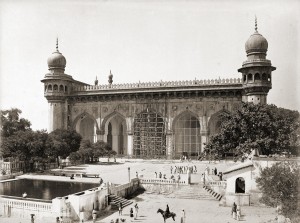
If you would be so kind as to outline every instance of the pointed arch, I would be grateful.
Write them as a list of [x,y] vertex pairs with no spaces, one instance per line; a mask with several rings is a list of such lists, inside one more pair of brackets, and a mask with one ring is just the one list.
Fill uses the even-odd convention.
[[98,127],[96,119],[90,114],[86,112],[83,112],[76,117],[73,122],[72,129],[76,130],[85,140],[90,140],[91,142],[95,142],[97,141],[97,137],[96,134],[98,130]]
[[201,152],[201,136],[200,131],[201,127],[200,122],[198,115],[188,110],[187,110],[178,115],[174,120],[172,125],[172,129],[175,137],[174,138],[175,143],[174,144],[175,157],[187,156],[188,157],[195,156],[193,157],[198,156]]
[[133,152],[136,157],[150,157],[148,158],[165,157],[166,155],[166,139],[165,122],[165,118],[161,114],[157,112],[153,109],[147,108],[139,113],[135,116],[133,126],[134,126],[133,145]]
[[224,109],[222,110],[221,110],[215,113],[211,116],[209,120],[208,125],[209,134],[212,135],[213,135],[219,132],[220,130],[221,123],[220,120],[220,115],[224,113],[225,113],[229,114],[230,112],[228,110]]
[[86,112],[84,112],[80,114],[74,119],[72,127],[72,129],[76,130],[76,125],[77,125],[79,120],[82,120],[87,117],[91,118],[94,122],[95,124],[96,122],[96,129],[99,130],[99,127],[98,127],[96,119],[90,114]]
[[196,117],[199,122],[200,123],[201,123],[197,114],[189,110],[185,110],[187,111],[184,111],[179,114],[173,119],[172,126],[172,131],[176,130],[174,129],[174,125],[177,121],[179,119],[183,116],[186,116],[184,115],[189,114]]
[[116,111],[115,111],[111,113],[104,118],[101,124],[100,129],[103,131],[105,131],[105,127],[107,122],[114,117],[117,116],[124,120],[125,120],[125,117],[120,113]]
[[127,152],[127,131],[126,120],[124,116],[118,112],[114,111],[105,117],[102,122],[100,128],[103,133],[104,131],[104,141],[105,141],[110,144],[111,148],[118,154],[126,154]]

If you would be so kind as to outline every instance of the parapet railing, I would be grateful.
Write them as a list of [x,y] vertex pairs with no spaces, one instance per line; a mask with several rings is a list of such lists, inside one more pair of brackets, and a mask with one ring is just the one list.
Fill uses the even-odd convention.
[[37,199],[33,199],[27,200],[21,199],[17,197],[9,196],[1,196],[0,203],[3,205],[8,206],[12,208],[27,209],[25,210],[40,211],[51,212],[52,210],[52,202],[50,201]]
[[226,85],[241,84],[242,82],[240,78],[233,78],[227,79],[229,78],[225,79],[198,80],[174,81],[170,81],[150,82],[128,83],[121,84],[95,85],[78,86],[73,89],[75,91],[85,91],[102,90],[123,89],[128,89],[149,88],[153,88],[174,87],[179,87],[200,86],[222,85]]
[[119,185],[115,185],[117,186],[111,185],[109,186],[109,190],[111,194],[117,194],[119,192],[124,191],[129,188],[133,188],[134,186],[139,184],[139,180],[136,178],[135,178],[131,180],[131,182],[125,184]]
[[173,179],[175,180],[167,179],[140,179],[140,183],[143,184],[180,184],[185,185],[186,183],[185,181],[179,180],[180,181]]

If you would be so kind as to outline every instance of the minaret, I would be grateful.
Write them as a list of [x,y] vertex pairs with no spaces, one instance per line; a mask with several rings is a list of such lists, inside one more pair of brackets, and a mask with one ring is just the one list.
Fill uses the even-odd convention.
[[59,52],[58,47],[58,38],[56,41],[56,51],[51,54],[47,61],[49,71],[45,76],[43,80],[40,81],[44,83],[44,95],[48,101],[49,109],[48,108],[49,117],[49,121],[48,132],[51,132],[56,129],[67,129],[69,124],[68,125],[69,120],[68,115],[68,106],[66,97],[69,93],[71,89],[72,83],[73,78],[71,76],[64,73],[66,65],[66,60],[64,56]]
[[272,66],[271,61],[266,59],[267,52],[268,48],[268,43],[266,39],[262,35],[258,33],[257,20],[255,16],[255,32],[250,37],[245,44],[245,48],[247,55],[247,60],[243,62],[242,68],[238,69],[238,72],[242,72],[243,94],[242,100],[245,102],[252,102],[255,104],[267,104],[267,95],[269,91],[272,87],[272,71],[276,70],[276,68]]

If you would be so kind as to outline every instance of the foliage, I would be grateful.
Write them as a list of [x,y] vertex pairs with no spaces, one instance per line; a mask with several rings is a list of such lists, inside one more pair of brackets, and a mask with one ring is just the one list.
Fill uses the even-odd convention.
[[299,119],[299,112],[281,108],[278,108],[274,105],[255,105],[252,103],[243,103],[240,109],[234,113],[231,114],[227,113],[220,114],[221,122],[221,128],[219,133],[211,137],[205,148],[205,152],[214,156],[214,158],[219,158],[226,153],[233,153],[236,157],[241,158],[246,154],[250,154],[254,150],[260,151],[261,154],[267,155],[284,152],[292,152],[295,154],[299,149],[299,128],[300,124]]
[[282,210],[284,215],[290,217],[295,216],[295,214],[299,216],[300,210],[297,214],[298,201],[300,170],[297,163],[289,162],[278,162],[270,167],[264,168],[261,172],[260,177],[256,179],[257,184],[259,188],[262,192],[261,202],[269,206],[275,207],[278,205],[282,205]]
[[79,149],[81,139],[81,135],[76,132],[76,131],[72,130],[56,129],[48,135],[48,138],[46,143],[46,147],[45,154],[48,156],[56,158],[58,162],[58,157],[61,156],[62,158],[66,158],[70,153],[75,152]]
[[16,108],[13,108],[9,110],[1,110],[1,136],[4,137],[8,137],[12,135],[16,132],[20,131],[24,131],[31,130],[30,128],[31,124],[27,119],[21,118],[20,119],[20,115],[22,112],[21,110]]
[[1,146],[2,150],[2,155],[4,158],[9,157],[13,157],[25,161],[26,168],[31,171],[33,167],[30,167],[30,163],[32,163],[35,161],[41,162],[45,162],[46,156],[44,151],[45,149],[46,142],[48,135],[46,131],[34,131],[28,130],[26,131],[18,131],[8,137],[3,137]]
[[80,163],[81,157],[79,153],[77,152],[72,152],[71,154],[70,152],[69,159],[73,165],[76,165]]
[[103,156],[107,156],[109,157],[116,154],[116,152],[112,150],[109,144],[104,142],[105,141],[99,141],[95,143],[92,143],[88,140],[82,140],[80,146],[79,150],[75,153],[70,154],[69,159],[74,163],[78,162],[80,160],[85,163],[92,162],[98,158],[99,157]]

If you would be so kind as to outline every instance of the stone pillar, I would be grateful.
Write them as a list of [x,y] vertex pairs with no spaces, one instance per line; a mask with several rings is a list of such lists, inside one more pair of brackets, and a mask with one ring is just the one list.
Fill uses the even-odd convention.
[[200,129],[201,140],[201,152],[204,152],[204,149],[205,145],[204,145],[208,140],[209,133],[208,130],[208,126],[207,115],[206,117],[205,115],[200,118],[201,130]]
[[132,133],[128,133],[127,138],[127,153],[128,157],[132,157],[133,155],[133,135]]
[[102,130],[98,130],[96,131],[97,137],[97,141],[104,141],[104,131]]
[[166,137],[166,151],[167,159],[172,159],[174,154],[173,153],[173,140],[174,142],[173,137],[174,139],[172,132],[167,132]]

